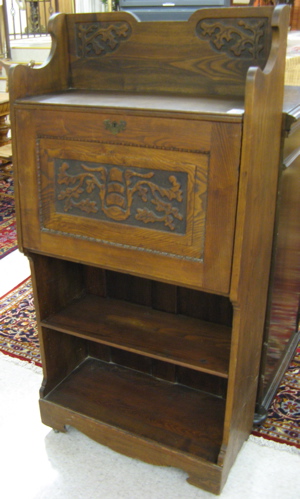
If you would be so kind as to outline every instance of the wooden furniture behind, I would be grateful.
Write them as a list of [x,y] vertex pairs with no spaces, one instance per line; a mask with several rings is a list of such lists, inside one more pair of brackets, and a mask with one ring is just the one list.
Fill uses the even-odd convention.
[[291,14],[291,29],[294,30],[299,30],[300,28],[300,0],[294,0],[293,3]]
[[18,66],[10,71],[10,82],[19,245],[31,261],[44,376],[40,402],[43,423],[61,431],[69,424],[118,451],[155,464],[176,466],[188,472],[188,482],[218,494],[242,445],[252,428],[267,300],[281,145],[284,66],[289,12],[288,6],[275,8],[203,9],[193,14],[188,22],[141,23],[127,13],[58,15],[49,22],[54,44],[48,62],[40,69]]
[[291,86],[285,88],[283,111],[283,141],[281,157],[282,164],[279,179],[271,267],[267,309],[258,390],[255,422],[259,423],[265,419],[269,408],[283,376],[288,366],[300,339],[299,319],[300,315],[300,200],[299,192],[300,186],[300,87]]
[[7,135],[10,128],[10,124],[8,120],[9,114],[10,105],[9,104],[9,94],[5,92],[1,92],[3,93],[0,93],[0,147],[7,144],[9,141],[9,139]]
[[12,150],[11,141],[8,135],[10,129],[9,114],[10,107],[9,98],[9,94],[5,92],[0,93],[0,179],[6,178],[11,175],[11,170],[7,168],[7,163],[11,161],[12,157]]

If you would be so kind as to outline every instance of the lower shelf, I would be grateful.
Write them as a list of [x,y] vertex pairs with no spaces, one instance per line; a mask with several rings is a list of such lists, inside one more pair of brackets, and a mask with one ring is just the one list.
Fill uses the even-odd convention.
[[72,335],[81,337],[136,353],[215,375],[227,379],[228,373],[231,339],[231,327],[209,322],[178,314],[173,314],[154,310],[149,307],[138,305],[121,300],[103,298],[92,294],[88,294],[74,301],[67,306],[43,320],[42,325],[48,328]]
[[[42,400],[48,403],[48,416],[43,421],[51,426],[51,415],[49,418],[49,402],[55,413],[55,407],[62,407],[85,418],[87,428],[95,422],[101,422],[113,428],[117,428],[136,437],[154,442],[161,446],[205,460],[211,463],[216,463],[221,445],[223,432],[225,401],[218,397],[181,385],[159,380],[143,373],[89,357]],[[69,420],[61,424],[73,424]],[[79,428],[82,432],[85,428]],[[42,417],[43,412],[41,403]]]

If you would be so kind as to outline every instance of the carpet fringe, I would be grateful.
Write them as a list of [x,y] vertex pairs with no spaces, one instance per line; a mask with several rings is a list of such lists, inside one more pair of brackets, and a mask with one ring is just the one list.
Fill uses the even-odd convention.
[[267,447],[276,450],[288,452],[294,454],[300,455],[300,449],[292,445],[290,445],[278,442],[261,437],[250,435],[248,441],[250,441],[254,443],[263,447]]
[[7,354],[0,352],[0,358],[14,364],[19,366],[30,370],[38,374],[42,374],[42,367],[40,367],[34,364],[27,361],[24,361],[15,357],[13,357]]

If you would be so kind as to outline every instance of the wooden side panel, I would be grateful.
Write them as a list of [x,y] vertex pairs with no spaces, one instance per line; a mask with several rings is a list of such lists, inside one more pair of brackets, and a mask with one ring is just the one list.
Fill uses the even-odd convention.
[[84,339],[61,334],[55,331],[41,326],[41,321],[53,313],[58,311],[84,292],[84,283],[82,269],[80,265],[72,262],[65,262],[58,259],[54,259],[39,255],[28,254],[30,261],[36,313],[37,317],[40,347],[44,378],[41,388],[41,396],[45,396],[50,391],[82,361],[87,355],[87,345]]
[[[52,44],[51,53],[47,61],[38,69],[23,65],[13,66],[10,68],[8,85],[11,110],[10,115],[11,122],[14,175],[18,179],[18,172],[23,163],[18,161],[17,148],[16,150],[17,142],[16,119],[14,111],[14,101],[21,97],[39,94],[46,92],[53,92],[60,90],[67,89],[69,85],[69,71],[68,56],[65,15],[54,16],[49,23],[49,31],[52,35]],[[17,224],[18,244],[20,249],[23,250],[22,241],[22,228],[20,222],[20,195],[18,182],[16,182],[14,188],[17,218]]]
[[279,48],[277,53],[273,53],[265,71],[253,68],[249,72],[246,89],[246,102],[244,132],[242,151],[240,187],[231,297],[234,305],[233,330],[224,439],[223,446],[219,459],[226,469],[230,468],[240,447],[251,431],[256,398],[257,386],[267,298],[276,202],[280,160],[284,67],[289,13],[289,9],[284,7],[277,10],[273,20],[273,29]]
[[28,65],[12,65],[9,74],[9,85],[10,101],[12,105],[15,100],[21,97],[40,94],[50,92],[60,91],[69,87],[69,82],[70,71],[68,55],[68,46],[66,20],[66,14],[57,15],[56,13],[49,22],[49,32],[52,38],[52,45],[50,54],[47,60],[38,68],[31,67]]

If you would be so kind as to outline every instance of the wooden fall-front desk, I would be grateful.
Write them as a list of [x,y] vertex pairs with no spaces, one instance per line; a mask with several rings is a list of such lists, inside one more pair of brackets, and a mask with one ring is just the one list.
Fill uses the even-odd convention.
[[289,21],[289,7],[206,9],[194,13],[187,22],[140,23],[128,13],[57,15],[49,23],[54,43],[48,63],[37,69],[17,65],[10,73],[19,247],[30,257],[44,376],[40,401],[42,422],[61,431],[69,424],[116,450],[155,464],[175,466],[187,471],[190,483],[219,494],[242,444],[251,431],[255,407],[268,294],[282,144],[282,115],[286,40]]

